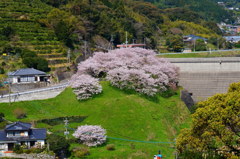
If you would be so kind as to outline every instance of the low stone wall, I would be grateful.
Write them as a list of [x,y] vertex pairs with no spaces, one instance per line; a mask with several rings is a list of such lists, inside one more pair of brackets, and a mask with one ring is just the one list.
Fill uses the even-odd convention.
[[31,159],[55,159],[55,156],[53,156],[46,154],[23,154],[7,153],[2,153],[1,152],[0,157],[5,157],[16,158]]
[[49,85],[49,83],[44,82],[40,82],[38,83],[30,83],[16,84],[12,84],[11,87],[11,92],[20,92],[28,90],[40,88],[45,87]]

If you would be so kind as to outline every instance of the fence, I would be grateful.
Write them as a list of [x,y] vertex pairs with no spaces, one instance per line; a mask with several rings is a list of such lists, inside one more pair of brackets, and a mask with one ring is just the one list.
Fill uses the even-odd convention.
[[39,89],[28,91],[15,93],[3,95],[2,94],[1,98],[7,98],[19,96],[23,95],[36,93],[49,91],[59,89],[63,89],[67,87],[68,85],[69,87],[69,83],[67,82],[68,83],[61,84],[59,85],[46,88]]

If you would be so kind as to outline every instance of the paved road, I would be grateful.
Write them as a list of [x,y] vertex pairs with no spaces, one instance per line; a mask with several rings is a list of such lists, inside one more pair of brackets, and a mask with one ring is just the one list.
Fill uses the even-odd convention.
[[240,81],[240,57],[226,57],[224,58],[177,58],[179,59],[174,58],[169,60],[180,68],[180,82],[179,84],[189,91],[193,93],[193,97],[195,101],[200,101],[205,99],[217,93],[225,93],[231,83]]
[[[13,102],[21,101],[38,100],[53,98],[60,94],[65,88],[69,85],[67,81],[66,83],[63,83],[55,85],[50,87],[37,89],[23,92],[15,93],[9,95],[5,95],[1,97],[0,98],[0,103]],[[10,97],[10,101],[9,99]]]

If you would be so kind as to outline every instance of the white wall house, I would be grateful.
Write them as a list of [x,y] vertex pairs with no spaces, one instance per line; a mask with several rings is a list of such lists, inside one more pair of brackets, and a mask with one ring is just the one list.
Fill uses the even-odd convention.
[[1,152],[12,151],[15,145],[17,144],[21,145],[25,145],[29,148],[36,146],[40,146],[41,147],[45,145],[46,135],[46,129],[37,129],[30,127],[33,126],[29,123],[17,122],[14,123],[9,125],[8,124],[4,130],[0,130],[0,150]]
[[20,69],[16,71],[12,72],[10,72],[8,73],[8,77],[9,81],[13,84],[20,83],[32,83],[48,81],[49,77],[50,76],[45,73],[45,72],[38,70],[37,70],[33,68],[26,68],[24,69]]

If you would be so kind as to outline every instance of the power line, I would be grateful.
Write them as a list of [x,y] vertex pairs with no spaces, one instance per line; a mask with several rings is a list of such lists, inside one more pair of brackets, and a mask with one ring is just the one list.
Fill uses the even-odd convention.
[[107,138],[114,139],[115,140],[119,140],[133,142],[145,143],[156,144],[175,144],[175,142],[170,142],[156,141],[148,141],[134,140],[125,139],[121,138],[111,137],[107,136]]
[[[92,135],[92,134],[99,137],[105,137],[111,139],[124,141],[135,142],[142,143],[157,144],[175,144],[175,142],[171,142],[157,141],[149,141],[135,140],[126,139],[122,138],[112,137],[104,135],[101,135],[95,134],[91,132],[87,132],[83,134],[88,134]],[[68,129],[76,130],[77,129],[71,128]]]
[[[145,141],[134,139],[131,137],[130,137],[123,135],[120,134],[110,130],[106,130],[112,133],[117,134],[117,135],[125,137],[126,138],[120,138],[108,136],[102,136],[104,137],[115,140],[125,141],[132,142],[142,143],[157,144],[175,144],[175,142],[171,142],[157,141]],[[71,128],[69,126],[69,119],[68,121],[66,116],[66,119],[64,121],[64,125],[65,129],[64,134],[66,137],[67,139],[69,134],[69,133],[68,129],[73,130],[73,131],[77,129]],[[56,109],[59,113],[64,114],[64,112],[63,112],[58,109]],[[24,104],[25,102],[25,104],[30,106],[29,102],[23,101]],[[37,101],[42,105],[44,105],[44,102],[40,101]],[[50,105],[54,107],[55,107],[52,103],[48,103],[48,105]],[[85,133],[89,133],[93,134],[91,132],[87,132]],[[126,139],[127,138],[129,139]]]

